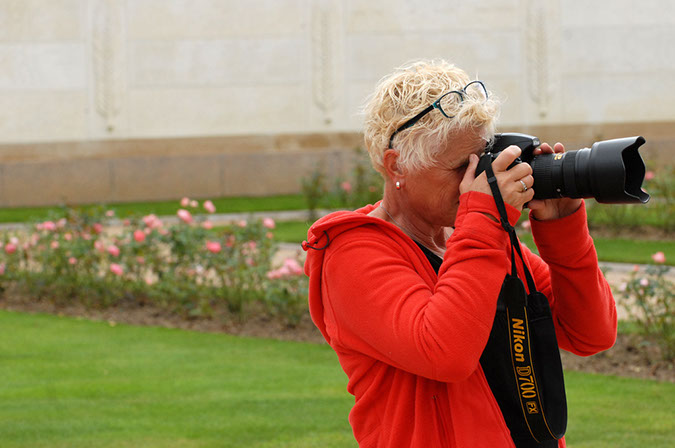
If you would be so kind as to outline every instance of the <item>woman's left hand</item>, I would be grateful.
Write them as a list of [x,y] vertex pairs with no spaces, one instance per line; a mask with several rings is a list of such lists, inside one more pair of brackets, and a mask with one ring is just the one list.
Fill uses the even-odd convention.
[[[556,199],[551,199],[539,200],[533,199],[528,204],[534,218],[541,221],[556,219],[571,215],[578,210],[582,203],[582,199],[561,198]],[[542,143],[540,147],[534,150],[534,156],[550,153],[563,153],[565,150],[563,144],[557,142],[552,149],[548,143]]]

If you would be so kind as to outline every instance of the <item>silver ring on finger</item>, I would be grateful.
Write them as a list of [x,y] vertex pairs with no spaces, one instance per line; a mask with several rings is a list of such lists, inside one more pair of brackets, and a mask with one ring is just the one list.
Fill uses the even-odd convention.
[[524,181],[523,180],[519,180],[519,181],[522,185],[523,189],[522,188],[522,192],[526,192],[528,189],[528,188]]

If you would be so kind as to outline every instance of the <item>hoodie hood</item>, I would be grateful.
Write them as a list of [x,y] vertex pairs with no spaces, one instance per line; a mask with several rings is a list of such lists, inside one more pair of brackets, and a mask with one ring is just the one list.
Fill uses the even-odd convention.
[[366,224],[391,225],[379,219],[367,215],[379,205],[379,202],[373,205],[368,205],[354,211],[340,211],[334,212],[319,219],[309,228],[307,240],[302,243],[302,247],[307,253],[304,269],[306,274],[309,278],[309,309],[312,320],[327,341],[331,341],[326,332],[326,328],[323,317],[324,309],[321,294],[322,270],[326,250],[336,236],[349,230]]

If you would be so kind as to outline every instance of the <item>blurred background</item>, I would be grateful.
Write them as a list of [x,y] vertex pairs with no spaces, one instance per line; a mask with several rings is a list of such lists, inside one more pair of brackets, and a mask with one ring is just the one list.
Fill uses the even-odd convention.
[[548,142],[563,141],[569,150],[589,146],[596,140],[641,135],[648,141],[641,151],[650,160],[671,162],[675,155],[675,2],[665,0],[597,0],[486,0],[478,2],[395,0],[0,0],[0,207],[134,201],[299,193],[301,179],[321,161],[337,173],[348,172],[353,148],[362,146],[360,106],[379,79],[412,58],[444,58],[460,66],[504,100],[500,131],[529,132]]

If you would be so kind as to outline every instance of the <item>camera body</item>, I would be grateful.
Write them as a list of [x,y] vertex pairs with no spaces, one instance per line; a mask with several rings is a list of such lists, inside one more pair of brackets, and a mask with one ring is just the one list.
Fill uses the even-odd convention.
[[541,144],[537,137],[519,133],[496,134],[493,140],[487,144],[476,171],[476,176],[485,170],[485,166],[497,158],[501,151],[512,145],[518,146],[522,151],[521,155],[509,168],[519,163],[529,163],[533,170],[535,199],[570,198],[594,198],[601,203],[646,203],[651,198],[641,187],[645,174],[645,165],[637,149],[646,141],[640,136],[595,142],[591,148],[585,148],[560,154],[542,154],[534,156],[534,150]]
[[518,146],[522,152],[520,156],[509,168],[514,165],[520,163],[530,163],[534,157],[533,152],[540,144],[538,137],[520,133],[503,133],[501,134],[495,134],[494,138],[486,145],[485,152],[482,156],[490,160],[490,163],[496,159],[501,151],[512,145]]

